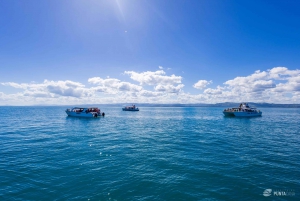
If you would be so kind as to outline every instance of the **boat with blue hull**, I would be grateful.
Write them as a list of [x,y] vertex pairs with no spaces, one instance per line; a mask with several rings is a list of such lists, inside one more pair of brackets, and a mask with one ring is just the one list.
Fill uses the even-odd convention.
[[223,111],[223,114],[226,116],[245,117],[253,117],[262,116],[262,111],[258,110],[255,108],[250,107],[247,103],[241,103],[239,107],[235,108],[228,108]]
[[130,106],[127,106],[121,109],[124,111],[139,111],[139,108],[134,105]]
[[71,109],[68,109],[64,112],[66,112],[68,116],[77,117],[82,117],[95,118],[103,116],[104,118],[105,114],[104,112],[101,113],[100,109],[96,107],[86,108],[75,107]]

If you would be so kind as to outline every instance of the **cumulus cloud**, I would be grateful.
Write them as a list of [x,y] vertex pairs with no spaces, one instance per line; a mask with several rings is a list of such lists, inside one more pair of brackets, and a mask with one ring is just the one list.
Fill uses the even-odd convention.
[[167,75],[165,71],[161,69],[156,71],[147,71],[143,72],[125,71],[124,75],[129,75],[132,80],[138,82],[137,84],[123,81],[107,76],[106,78],[94,77],[88,79],[88,86],[81,83],[69,80],[61,81],[55,81],[45,80],[41,83],[23,83],[9,82],[1,83],[2,86],[7,86],[17,88],[19,92],[12,94],[6,94],[0,91],[0,104],[54,104],[73,104],[96,103],[119,103],[123,102],[146,103],[197,103],[236,102],[248,101],[259,102],[288,103],[300,103],[300,70],[290,70],[285,67],[277,67],[263,71],[258,70],[247,76],[239,76],[226,81],[214,88],[213,87],[207,88],[213,81],[203,80],[199,80],[192,87],[203,90],[203,92],[196,94],[185,93],[183,90],[186,86],[182,83],[183,77],[176,75]]
[[[132,71],[126,71],[123,73],[130,75],[130,78],[135,81],[139,82],[140,85],[147,85],[154,86],[154,90],[158,92],[173,93],[177,93],[181,92],[185,84],[181,84],[182,78],[181,76],[171,75],[170,76],[166,75],[166,72],[162,70],[158,70],[158,71],[151,72],[153,71],[148,71],[140,73]],[[160,69],[163,69],[163,67],[159,66]]]
[[45,80],[43,84],[46,88],[49,93],[51,93],[62,96],[83,97],[81,96],[90,96],[91,94],[89,90],[84,87],[86,86],[80,83],[67,80],[68,81],[51,81]]
[[180,84],[176,86],[172,85],[162,85],[160,84],[154,87],[155,91],[165,92],[172,93],[179,93],[182,89],[185,86],[182,84]]
[[135,92],[143,90],[142,89],[142,87],[138,85],[133,84],[128,82],[123,82],[117,79],[113,78],[101,79],[103,78],[98,77],[95,77],[88,79],[88,82],[99,86],[92,88],[98,92],[105,92],[111,94],[115,94],[119,92],[120,91],[131,91]]
[[30,91],[26,91],[22,94],[25,96],[31,97],[42,98],[50,98],[52,97],[49,93],[45,92],[38,92]]
[[10,86],[16,88],[23,89],[25,90],[24,94],[25,96],[42,97],[48,97],[54,94],[56,95],[65,96],[79,97],[84,96],[89,96],[90,94],[89,90],[85,88],[86,87],[82,84],[77,82],[69,81],[71,80],[61,81],[54,81],[44,80],[44,82],[39,84],[33,83],[22,83],[20,84],[12,82],[2,83],[2,85],[6,86]]
[[165,94],[161,92],[160,92],[145,90],[143,90],[139,92],[139,95],[145,97],[157,97],[162,96]]
[[219,86],[218,85],[216,89],[209,88],[205,90],[204,89],[204,94],[222,94],[222,91],[226,88],[223,88]]
[[268,78],[268,73],[264,71],[262,72],[258,71],[255,71],[255,73],[249,76],[243,77],[237,77],[232,80],[229,80],[224,83],[225,84],[229,86],[238,86],[251,87],[251,86],[255,81],[260,80],[266,80],[264,79]]
[[207,85],[211,84],[213,82],[211,81],[204,80],[200,80],[192,86],[197,89],[203,89],[207,87]]
[[269,70],[268,69],[269,77],[269,78],[273,79],[284,80],[290,77],[295,77],[299,76],[300,72],[300,70],[288,70],[288,68],[284,67],[274,67],[273,69]]
[[240,76],[230,80],[226,81],[223,86],[219,86],[215,89],[209,88],[204,91],[204,97],[208,100],[213,100],[218,102],[235,101],[272,102],[286,102],[298,100],[299,101],[297,94],[300,90],[300,70],[289,70],[285,67],[276,67],[265,71],[256,70],[253,74],[246,76],[242,77]]
[[183,77],[174,75],[168,76],[164,74],[166,74],[165,71],[161,70],[157,70],[159,71],[151,72],[153,71],[148,71],[140,73],[132,71],[126,71],[123,73],[130,75],[130,78],[133,80],[138,82],[142,85],[160,85],[158,84],[169,85],[180,84],[182,80],[182,78]]
[[[56,102],[62,104],[64,103],[69,104],[72,102],[80,103],[86,100],[90,102],[94,101],[99,102],[100,98],[108,103],[128,101],[141,102],[158,101],[157,97],[159,97],[159,101],[167,101],[168,94],[170,94],[182,92],[184,86],[181,82],[182,76],[168,75],[162,70],[152,72],[150,71],[139,73],[132,71],[126,71],[125,74],[130,75],[133,80],[140,82],[139,84],[134,84],[130,82],[125,82],[115,78],[110,78],[108,75],[106,78],[94,77],[88,79],[89,86],[88,87],[81,83],[69,80],[61,81],[45,80],[41,83],[22,83],[10,82],[0,83],[4,86],[8,86],[23,90],[24,91],[16,94],[6,94],[1,91],[0,98],[2,104],[6,101],[11,100],[11,102],[18,102],[18,100],[22,99],[29,102],[41,103]],[[153,86],[153,90],[147,90],[143,88],[143,85],[148,85]],[[160,69],[164,69],[161,66]]]
[[[299,91],[300,83],[300,70],[289,70],[285,67],[276,67],[265,71],[256,71],[251,75],[244,77],[238,77],[231,80],[226,81],[224,84],[236,90],[243,91],[251,92],[256,91],[274,91],[281,92],[285,91],[286,92]],[[280,83],[275,84],[279,81]]]

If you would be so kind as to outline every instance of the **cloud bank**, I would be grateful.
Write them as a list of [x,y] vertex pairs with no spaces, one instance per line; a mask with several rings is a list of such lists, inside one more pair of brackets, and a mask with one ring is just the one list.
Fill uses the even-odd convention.
[[[132,82],[127,82],[114,78],[109,78],[93,77],[88,79],[86,84],[68,80],[62,81],[45,80],[41,83],[25,83],[7,82],[1,83],[2,87],[12,87],[21,90],[21,92],[9,94],[0,91],[0,105],[4,105],[8,104],[13,105],[52,104],[86,104],[131,102],[138,103],[212,103],[232,101],[239,102],[245,101],[281,103],[300,103],[300,70],[290,70],[285,67],[276,67],[264,71],[256,70],[252,75],[236,77],[226,81],[222,84],[215,87],[208,88],[214,81],[200,80],[196,81],[192,86],[185,86],[182,81],[183,77],[174,74],[168,75],[161,67],[156,71],[147,71],[143,72],[125,71],[124,75],[128,75]],[[195,94],[191,94],[183,91],[192,87],[199,89],[199,93]]]

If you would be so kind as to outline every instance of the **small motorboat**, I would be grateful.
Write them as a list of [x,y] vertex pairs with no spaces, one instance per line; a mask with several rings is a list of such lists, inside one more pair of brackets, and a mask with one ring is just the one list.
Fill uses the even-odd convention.
[[241,103],[239,107],[235,108],[229,108],[224,110],[223,113],[226,116],[246,117],[251,117],[262,116],[262,111],[255,109],[257,108],[252,108],[246,103]]
[[104,112],[101,113],[100,109],[96,107],[86,108],[75,107],[71,109],[68,109],[64,112],[66,112],[68,116],[79,117],[91,117],[95,118],[103,116],[104,118],[105,114]]
[[139,111],[139,108],[134,105],[130,106],[127,106],[121,109],[124,111]]

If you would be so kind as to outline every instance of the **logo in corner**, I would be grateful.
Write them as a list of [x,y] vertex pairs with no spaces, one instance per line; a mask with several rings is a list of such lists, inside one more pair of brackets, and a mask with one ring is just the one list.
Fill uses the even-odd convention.
[[267,197],[270,196],[271,196],[272,189],[266,189],[265,191],[264,189],[263,196]]

